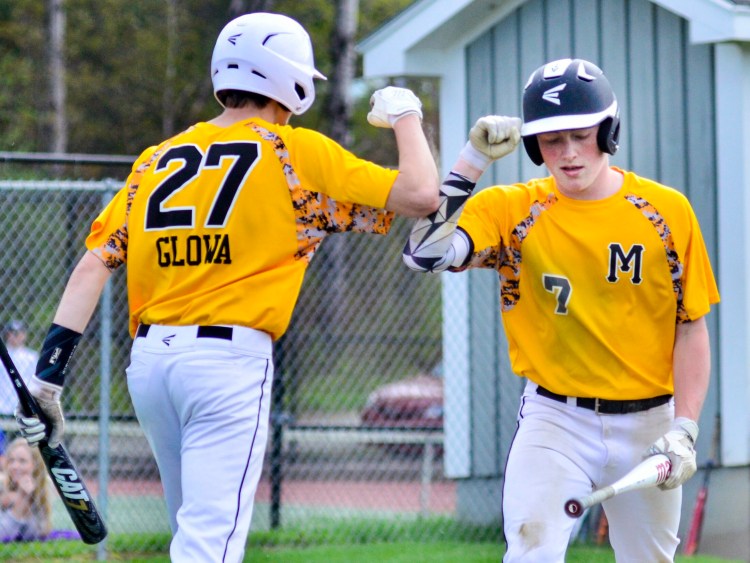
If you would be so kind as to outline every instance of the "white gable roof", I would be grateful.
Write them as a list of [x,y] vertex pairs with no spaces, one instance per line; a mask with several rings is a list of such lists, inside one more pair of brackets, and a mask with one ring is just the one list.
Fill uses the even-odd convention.
[[[445,71],[441,63],[442,55],[453,48],[462,47],[526,2],[522,0],[417,0],[411,6],[384,25],[359,44],[358,48],[363,55],[365,76],[444,75]],[[691,40],[696,43],[713,43],[733,41],[750,42],[750,6],[725,0],[649,0],[689,21]]]
[[380,76],[431,75],[442,75],[439,64],[441,52],[449,51],[453,47],[461,47],[496,23],[521,4],[524,0],[507,0],[499,3],[495,0],[418,0],[409,7],[376,31],[358,45],[358,49],[364,56],[364,75],[368,77]]
[[750,6],[725,0],[650,0],[654,3],[682,17],[690,22],[690,36],[692,41],[696,43],[714,43],[730,41],[750,42]]

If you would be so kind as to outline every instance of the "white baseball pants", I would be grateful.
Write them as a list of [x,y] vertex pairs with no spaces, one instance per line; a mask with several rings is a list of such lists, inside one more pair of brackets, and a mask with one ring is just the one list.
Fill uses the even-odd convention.
[[251,520],[255,493],[261,473],[267,440],[273,370],[271,338],[268,334],[243,327],[232,327],[230,339],[200,336],[196,326],[167,326],[151,325],[146,335],[135,338],[127,371],[128,386],[137,416],[156,458],[165,495],[173,537],[170,548],[171,560],[175,562],[242,562]]
[[[504,563],[562,563],[576,521],[565,514],[564,505],[567,500],[590,493],[592,489],[607,485],[618,479],[639,463],[648,447],[668,430],[673,417],[673,401],[645,411],[627,414],[598,414],[591,410],[556,401],[536,394],[536,384],[529,383],[522,398],[518,418],[518,428],[510,449],[503,488],[503,511],[504,531],[508,547]],[[602,505],[608,519],[610,540],[618,563],[672,562],[679,542],[677,535],[681,506],[681,488],[665,491],[656,487],[622,494],[605,501]]]

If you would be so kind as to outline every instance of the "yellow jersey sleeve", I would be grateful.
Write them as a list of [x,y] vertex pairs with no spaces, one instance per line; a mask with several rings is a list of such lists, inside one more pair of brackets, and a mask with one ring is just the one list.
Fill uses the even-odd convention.
[[128,230],[127,224],[129,209],[143,173],[147,171],[156,155],[157,147],[153,146],[145,150],[135,162],[125,185],[113,198],[92,224],[90,232],[86,240],[86,247],[99,257],[110,271],[115,270],[127,261]]
[[392,186],[399,171],[378,166],[357,157],[320,133],[307,129],[290,129],[289,133],[293,141],[302,143],[311,150],[295,152],[292,158],[292,166],[299,171],[300,186],[310,191],[323,193],[340,202],[354,202],[376,208],[384,208]]

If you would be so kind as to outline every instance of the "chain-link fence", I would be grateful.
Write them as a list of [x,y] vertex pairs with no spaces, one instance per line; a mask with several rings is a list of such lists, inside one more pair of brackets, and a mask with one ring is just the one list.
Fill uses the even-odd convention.
[[[435,533],[446,539],[458,530],[476,539],[499,540],[496,528],[465,527],[456,516],[456,483],[444,477],[441,300],[440,277],[411,274],[401,263],[400,253],[411,222],[398,218],[388,237],[349,234],[332,236],[322,245],[309,270],[289,332],[277,343],[272,426],[263,474],[257,495],[250,541],[270,530],[287,530],[300,541],[324,542],[334,537],[343,542],[379,541],[404,535],[417,541]],[[124,380],[131,342],[127,329],[126,274],[120,271],[113,276],[75,356],[63,399],[67,419],[66,443],[108,524],[109,536],[101,545],[89,548],[100,560],[115,552],[161,550],[169,540],[169,526],[155,462],[134,417]],[[120,186],[122,181],[5,180],[0,181],[0,244],[3,260],[0,276],[0,323],[19,318],[27,325],[29,347],[39,349],[70,272],[84,250],[83,243],[92,219]],[[53,528],[64,535],[74,529],[59,499],[54,499]],[[22,544],[0,545],[0,555],[13,559],[23,548]],[[39,543],[36,553],[57,554],[55,541]],[[12,415],[3,412],[2,421],[10,437],[15,430]],[[13,392],[5,378],[0,378],[0,393]]]

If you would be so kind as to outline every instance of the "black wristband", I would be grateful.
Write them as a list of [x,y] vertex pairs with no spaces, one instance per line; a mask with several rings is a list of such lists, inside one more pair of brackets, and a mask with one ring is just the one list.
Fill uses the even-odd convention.
[[462,181],[472,185],[469,189],[470,190],[474,190],[472,189],[476,186],[476,182],[472,182],[468,177],[453,170],[449,170],[449,177],[454,176],[461,180]]
[[65,374],[70,360],[77,346],[82,334],[68,328],[52,323],[44,341],[36,369],[36,376],[43,381],[62,387],[64,383]]

